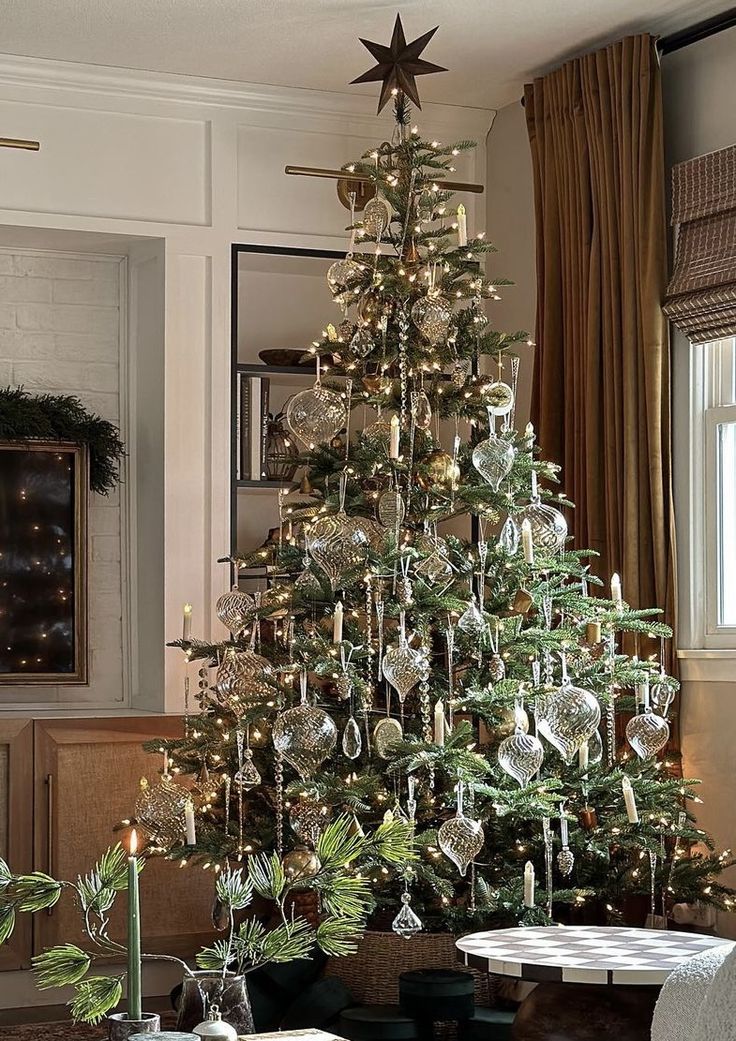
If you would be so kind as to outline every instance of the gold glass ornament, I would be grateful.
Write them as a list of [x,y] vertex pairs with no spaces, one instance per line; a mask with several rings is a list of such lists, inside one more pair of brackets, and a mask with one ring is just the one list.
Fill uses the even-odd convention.
[[448,453],[441,449],[434,449],[424,458],[422,472],[416,474],[417,483],[423,491],[431,491],[439,487],[449,491],[456,488],[460,477],[460,470],[458,465]]
[[411,314],[412,320],[424,337],[434,346],[438,344],[445,339],[448,333],[452,316],[452,311],[449,305],[443,300],[436,296],[426,296],[417,300],[412,307]]
[[154,843],[166,847],[179,840],[184,832],[184,813],[189,794],[187,790],[174,782],[168,774],[164,774],[158,783],[151,785],[146,778],[141,778],[140,789],[135,806],[135,819],[150,835]]
[[285,855],[282,860],[282,865],[288,882],[294,885],[305,883],[320,872],[321,863],[316,853],[312,850],[302,847],[298,847]]

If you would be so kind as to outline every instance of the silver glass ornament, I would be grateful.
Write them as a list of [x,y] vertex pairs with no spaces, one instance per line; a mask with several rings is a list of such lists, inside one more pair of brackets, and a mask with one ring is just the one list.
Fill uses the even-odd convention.
[[289,807],[289,823],[296,836],[303,842],[313,847],[316,845],[328,820],[328,810],[326,806],[318,801],[303,797]]
[[564,846],[557,855],[557,865],[560,872],[564,877],[569,876],[572,872],[575,860],[574,855],[568,846]]
[[633,750],[643,760],[653,757],[665,747],[669,739],[670,733],[669,723],[650,709],[641,714],[632,717],[628,722],[626,728],[626,737]]
[[331,717],[324,710],[305,704],[283,711],[276,719],[272,729],[272,739],[274,747],[299,774],[302,780],[306,780],[313,775],[322,763],[333,751],[337,742],[337,729]]
[[511,412],[514,405],[515,397],[512,388],[507,384],[500,381],[496,381],[486,387],[484,393],[484,397],[487,402],[487,406],[494,415],[500,416],[504,416]]
[[475,595],[472,595],[467,607],[458,620],[457,626],[464,634],[472,639],[476,639],[481,636],[487,631],[488,625],[483,615],[478,606]]
[[403,498],[400,492],[394,489],[389,489],[381,494],[378,504],[378,511],[379,519],[384,526],[390,530],[394,530],[402,524],[406,514],[406,510]]
[[519,528],[525,519],[529,521],[531,532],[532,543],[535,549],[550,552],[555,552],[560,550],[564,547],[568,532],[567,523],[562,513],[555,508],[542,503],[539,499],[534,499],[517,515],[516,522]]
[[361,282],[365,266],[351,257],[344,258],[334,261],[327,271],[327,282],[333,297],[339,302],[344,302],[352,296],[354,288]]
[[363,227],[367,234],[376,239],[380,239],[390,224],[393,215],[391,207],[387,200],[379,196],[374,196],[366,205],[363,211]]
[[392,923],[392,931],[405,938],[409,939],[423,929],[423,923],[411,907],[411,897],[408,892],[404,892],[401,897],[402,906],[394,919]]
[[544,757],[544,752],[542,744],[535,736],[524,733],[521,728],[517,728],[516,732],[502,741],[498,750],[498,762],[502,769],[513,778],[524,788],[534,776],[540,768]]
[[428,667],[426,657],[422,649],[414,649],[403,638],[398,645],[388,648],[383,655],[382,672],[384,677],[398,693],[399,699],[402,703],[410,691],[427,675]]
[[457,815],[444,822],[438,830],[438,844],[443,853],[455,864],[461,875],[465,876],[468,868],[482,848],[484,840],[484,832],[480,822],[465,816],[460,810]]
[[491,486],[494,491],[498,491],[502,482],[512,469],[516,453],[515,447],[503,437],[493,434],[476,445],[472,454],[472,461],[474,466],[484,480]]
[[323,387],[318,380],[313,387],[293,395],[289,400],[286,407],[286,421],[291,431],[306,448],[313,449],[316,445],[328,443],[346,426],[348,417],[347,408],[344,400],[339,394]]
[[376,723],[373,732],[373,747],[379,757],[386,759],[390,757],[393,748],[403,740],[403,730],[399,721],[391,717],[385,716]]
[[356,357],[362,359],[366,357],[374,349],[374,340],[367,326],[359,326],[350,341],[349,346],[351,353]]
[[424,430],[428,430],[431,424],[433,415],[431,405],[428,397],[425,391],[419,390],[412,394],[411,414],[417,428]]
[[452,317],[452,310],[440,297],[426,296],[418,299],[414,304],[411,311],[412,320],[421,333],[432,345],[436,345],[446,338]]
[[355,759],[360,756],[362,748],[362,739],[360,729],[354,717],[351,715],[348,719],[343,731],[341,744],[343,753],[349,759]]
[[341,511],[335,514],[318,517],[310,527],[306,535],[308,548],[312,559],[329,578],[334,593],[342,579],[364,563],[369,542],[368,537],[357,519],[349,517]]
[[565,680],[560,687],[552,689],[549,693],[537,700],[537,727],[539,734],[551,743],[560,753],[565,761],[569,764],[582,745],[590,739],[600,723],[601,713],[599,702],[592,693],[582,688],[573,686],[570,680]]
[[245,629],[255,610],[255,601],[252,596],[239,590],[235,585],[231,590],[220,596],[215,605],[216,614],[221,623],[236,637]]

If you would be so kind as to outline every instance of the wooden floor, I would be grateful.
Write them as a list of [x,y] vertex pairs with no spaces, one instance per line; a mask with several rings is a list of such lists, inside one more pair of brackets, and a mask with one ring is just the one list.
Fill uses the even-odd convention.
[[[64,1005],[44,1005],[22,1008],[0,1009],[0,1038],[5,1038],[7,1032],[5,1028],[24,1025],[48,1023],[59,1027],[64,1023],[71,1023],[68,1006]],[[168,995],[157,997],[146,998],[146,1011],[165,1013],[171,1013],[171,1002]],[[90,1028],[96,1031],[95,1036],[106,1036],[104,1025],[99,1028]]]

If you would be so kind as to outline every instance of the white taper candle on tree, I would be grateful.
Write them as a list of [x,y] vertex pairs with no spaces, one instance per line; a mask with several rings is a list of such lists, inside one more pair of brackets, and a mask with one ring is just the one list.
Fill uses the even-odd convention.
[[622,587],[620,577],[618,573],[614,572],[611,578],[610,588],[611,592],[611,597],[617,609],[621,610],[623,606]]
[[463,204],[461,202],[457,208],[457,222],[458,244],[459,247],[463,247],[467,246],[467,219],[466,210]]
[[524,870],[523,901],[525,906],[531,908],[535,906],[535,874],[534,867],[531,861],[527,861]]
[[622,788],[627,815],[629,823],[635,824],[639,822],[639,816],[632,785],[630,779],[624,775],[622,782]]
[[534,549],[532,539],[532,531],[530,521],[526,518],[522,521],[521,528],[521,538],[524,560],[529,564],[534,564]]
[[439,745],[444,746],[445,742],[445,722],[444,707],[442,701],[438,700],[435,705],[434,712],[434,742]]
[[391,459],[398,459],[400,452],[400,423],[398,415],[393,415],[390,422],[390,450],[389,454]]
[[187,846],[196,846],[196,829],[193,800],[189,798],[186,800],[184,813],[185,817],[185,834]]
[[191,603],[185,603],[183,609],[183,619],[182,642],[189,642],[191,637],[192,611],[193,609]]
[[344,610],[342,601],[338,600],[335,606],[333,616],[333,643],[338,644],[342,642],[343,636],[343,632]]

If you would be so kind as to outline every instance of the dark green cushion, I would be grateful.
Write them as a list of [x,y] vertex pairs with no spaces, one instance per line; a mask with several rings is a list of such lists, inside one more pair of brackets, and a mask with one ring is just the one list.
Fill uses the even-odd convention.
[[492,1008],[476,1008],[473,1016],[464,1022],[461,1029],[460,1041],[510,1041],[512,1034],[512,1027],[516,1012]]
[[350,1041],[412,1041],[419,1035],[416,1022],[404,1014],[398,1005],[371,1005],[369,1006],[356,1006],[343,1010],[335,1031]]
[[279,1030],[294,1030],[310,1028],[320,1029],[329,1026],[343,1010],[349,1007],[353,1001],[352,996],[342,981],[334,977],[325,977],[308,986],[289,1007],[279,1026]]
[[321,951],[316,951],[310,958],[293,960],[285,963],[270,963],[257,970],[258,975],[266,978],[284,990],[291,996],[295,997],[306,987],[315,981],[320,976],[327,958]]
[[415,1018],[437,1021],[461,1020],[472,1016],[474,1008],[474,979],[470,974],[452,970],[427,969],[402,973],[399,979],[399,998],[402,1009],[409,1015]]
[[283,992],[279,991],[262,978],[258,978],[258,973],[252,973],[247,976],[247,987],[254,1021],[255,1031],[260,1033],[278,1030],[279,1020],[284,1010],[284,1003]]

